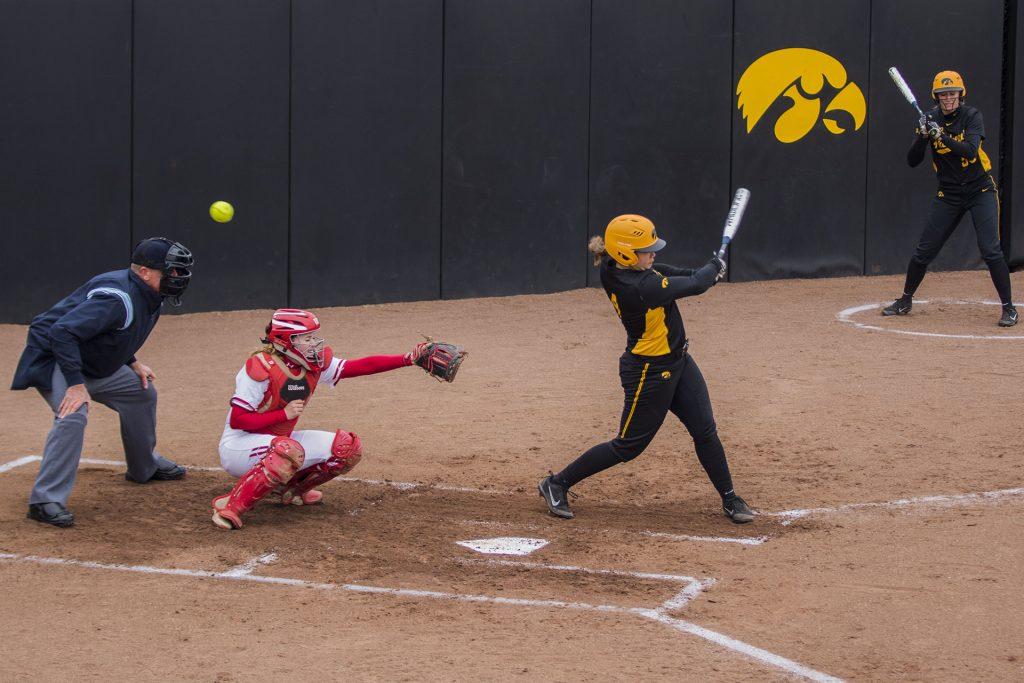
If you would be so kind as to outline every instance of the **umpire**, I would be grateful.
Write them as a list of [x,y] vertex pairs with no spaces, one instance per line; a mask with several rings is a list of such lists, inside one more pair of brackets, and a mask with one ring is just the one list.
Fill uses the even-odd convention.
[[155,480],[174,480],[183,478],[187,470],[155,453],[157,394],[152,370],[135,357],[159,319],[164,299],[177,306],[190,281],[193,256],[185,246],[163,237],[145,239],[133,249],[130,268],[97,275],[47,311],[33,318],[11,388],[17,390],[35,387],[53,410],[54,421],[45,443],[41,465],[29,499],[28,518],[65,528],[74,525],[74,515],[65,507],[75,481],[83,444],[89,401],[95,400],[118,412],[127,466],[126,479],[139,483]]
[[1018,313],[1012,303],[1009,269],[1000,246],[999,206],[998,189],[990,172],[991,163],[983,148],[985,134],[982,116],[978,109],[962,104],[967,92],[962,77],[955,71],[941,71],[933,79],[932,96],[938,105],[919,119],[916,138],[907,156],[908,165],[916,168],[923,159],[926,145],[931,147],[932,164],[937,176],[939,188],[932,202],[927,221],[916,250],[908,265],[903,295],[881,311],[884,316],[905,315],[911,313],[913,296],[925,276],[927,268],[956,228],[967,211],[971,213],[978,245],[1002,304],[999,326],[1010,327],[1018,323]]

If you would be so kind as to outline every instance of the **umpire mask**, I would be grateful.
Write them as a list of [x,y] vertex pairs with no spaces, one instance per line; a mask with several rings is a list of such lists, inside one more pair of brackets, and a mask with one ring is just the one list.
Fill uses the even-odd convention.
[[182,295],[189,285],[194,258],[190,250],[180,243],[164,237],[147,238],[138,243],[133,251],[132,263],[161,271],[162,275],[159,292],[162,297],[170,301],[173,306],[180,306]]

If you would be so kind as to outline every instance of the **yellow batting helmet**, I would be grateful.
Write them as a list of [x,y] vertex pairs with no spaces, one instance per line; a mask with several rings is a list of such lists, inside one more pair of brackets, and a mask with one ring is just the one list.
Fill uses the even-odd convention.
[[605,232],[605,251],[621,265],[629,267],[638,264],[637,253],[656,252],[663,248],[667,243],[662,239],[658,238],[654,224],[648,218],[638,215],[626,214],[615,217],[608,225]]
[[958,91],[961,93],[961,100],[966,97],[966,90],[963,79],[959,73],[951,70],[946,70],[938,73],[933,79],[932,94],[933,99],[937,100],[937,93],[943,92]]

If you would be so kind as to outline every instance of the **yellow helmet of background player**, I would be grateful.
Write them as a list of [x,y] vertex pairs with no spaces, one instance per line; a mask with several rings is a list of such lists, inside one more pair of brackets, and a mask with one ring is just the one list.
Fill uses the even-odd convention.
[[959,73],[951,70],[947,70],[937,73],[933,80],[932,93],[933,100],[937,100],[937,94],[941,92],[959,91],[961,102],[966,96],[966,90],[963,79]]
[[662,239],[658,238],[654,224],[648,218],[638,215],[626,214],[615,217],[608,225],[605,232],[605,250],[615,261],[624,266],[630,267],[638,263],[637,253],[656,252],[663,248],[667,243]]

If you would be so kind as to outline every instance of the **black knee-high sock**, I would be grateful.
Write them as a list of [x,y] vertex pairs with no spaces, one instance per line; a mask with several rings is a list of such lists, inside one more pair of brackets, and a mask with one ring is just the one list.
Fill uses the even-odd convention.
[[927,266],[918,263],[912,259],[908,266],[904,289],[904,295],[913,295],[921,283],[927,271]]
[[732,480],[723,446],[716,432],[707,438],[695,443],[696,452],[699,460],[716,489],[723,498],[734,493]]
[[1010,276],[1009,270],[1005,259],[999,259],[999,260],[988,263],[990,276],[1003,305],[1012,304],[1012,300]]
[[566,467],[554,477],[555,483],[569,488],[582,480],[621,462],[609,442],[604,442],[589,449]]

